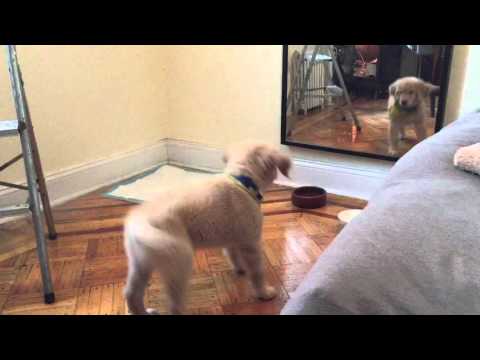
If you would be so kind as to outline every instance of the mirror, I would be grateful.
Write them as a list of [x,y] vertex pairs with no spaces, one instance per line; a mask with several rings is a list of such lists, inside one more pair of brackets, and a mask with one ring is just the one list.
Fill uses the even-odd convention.
[[397,160],[418,143],[431,136],[443,127],[445,105],[453,46],[449,45],[285,45],[283,65],[282,138],[283,144],[357,155],[388,160]]

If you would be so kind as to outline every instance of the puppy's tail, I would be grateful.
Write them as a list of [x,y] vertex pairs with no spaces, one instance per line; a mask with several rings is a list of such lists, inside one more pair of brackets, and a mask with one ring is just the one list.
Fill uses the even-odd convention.
[[130,244],[137,244],[132,246],[142,247],[146,250],[149,249],[156,253],[165,253],[172,252],[172,248],[175,249],[184,246],[191,249],[191,244],[188,235],[181,224],[179,223],[174,226],[170,223],[171,227],[170,229],[163,229],[160,225],[155,226],[150,223],[147,218],[141,215],[134,215],[127,218],[124,228],[124,239],[126,250]]
[[128,256],[128,251],[135,247],[145,247],[150,248],[153,250],[162,250],[158,248],[162,246],[162,242],[158,240],[162,237],[162,233],[157,229],[152,226],[141,216],[131,216],[126,219],[124,227],[124,245]]

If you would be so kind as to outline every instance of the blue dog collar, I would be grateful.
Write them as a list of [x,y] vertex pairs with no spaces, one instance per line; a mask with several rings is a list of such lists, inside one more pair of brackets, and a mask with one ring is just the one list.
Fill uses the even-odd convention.
[[263,201],[263,197],[257,185],[256,184],[250,177],[242,175],[230,175],[230,177],[243,187],[251,196],[259,202]]

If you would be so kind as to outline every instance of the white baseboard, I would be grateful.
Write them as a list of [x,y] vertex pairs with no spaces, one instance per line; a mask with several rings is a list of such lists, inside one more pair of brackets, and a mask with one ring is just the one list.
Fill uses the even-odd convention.
[[286,179],[282,177],[277,180],[277,183],[285,185],[302,186],[315,186],[323,188],[329,193],[357,198],[367,200],[380,188],[388,172],[384,173],[380,172],[342,166],[332,163],[299,159],[294,159],[294,164],[291,176],[292,180]]
[[168,164],[175,165],[204,171],[215,172],[222,171],[224,165],[222,159],[223,151],[206,145],[174,139],[167,139],[167,144]]
[[[167,163],[167,144],[165,139],[153,145],[137,150],[117,155],[60,171],[56,173],[46,176],[47,186],[51,203],[55,206],[98,189],[121,181],[146,171],[157,166]],[[0,192],[0,207],[25,202],[27,195],[26,191],[3,188]]]
[[[221,150],[201,144],[171,139],[167,139],[145,148],[63,170],[57,173],[48,175],[46,179],[51,201],[54,206],[98,189],[121,181],[166,163],[189,168],[207,171],[217,172],[223,170],[222,154]],[[304,160],[294,158],[294,164],[290,180],[282,176],[277,180],[278,184],[294,186],[309,185],[322,187],[329,192],[368,200],[373,193],[381,186],[387,172],[372,171],[340,165],[332,162]],[[0,192],[0,207],[24,202],[26,198],[26,192],[19,190],[2,188]]]
[[[305,185],[321,187],[331,193],[359,198],[368,201],[373,194],[382,184],[388,172],[387,170],[383,171],[375,170],[361,169],[357,167],[350,167],[332,162],[322,161],[316,161],[294,158],[290,180],[282,176],[277,179],[276,183],[283,185],[294,186],[305,186]],[[201,144],[177,140],[168,139],[167,142],[167,151],[170,164],[195,169],[209,171],[218,171],[223,168],[222,157],[222,151],[212,147]]]

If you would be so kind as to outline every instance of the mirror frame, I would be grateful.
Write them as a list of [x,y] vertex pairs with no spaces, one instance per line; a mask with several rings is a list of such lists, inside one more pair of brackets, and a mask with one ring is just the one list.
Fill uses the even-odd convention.
[[[401,157],[388,156],[362,152],[333,148],[319,145],[298,143],[288,140],[286,132],[287,126],[287,112],[288,82],[289,61],[288,56],[288,45],[283,45],[282,72],[282,87],[281,132],[281,144],[283,145],[330,152],[357,156],[390,161],[398,161]],[[438,133],[443,127],[445,118],[446,104],[449,89],[449,84],[453,54],[454,45],[446,45],[445,58],[445,65],[441,72],[440,90],[439,103],[436,120],[434,134]]]

